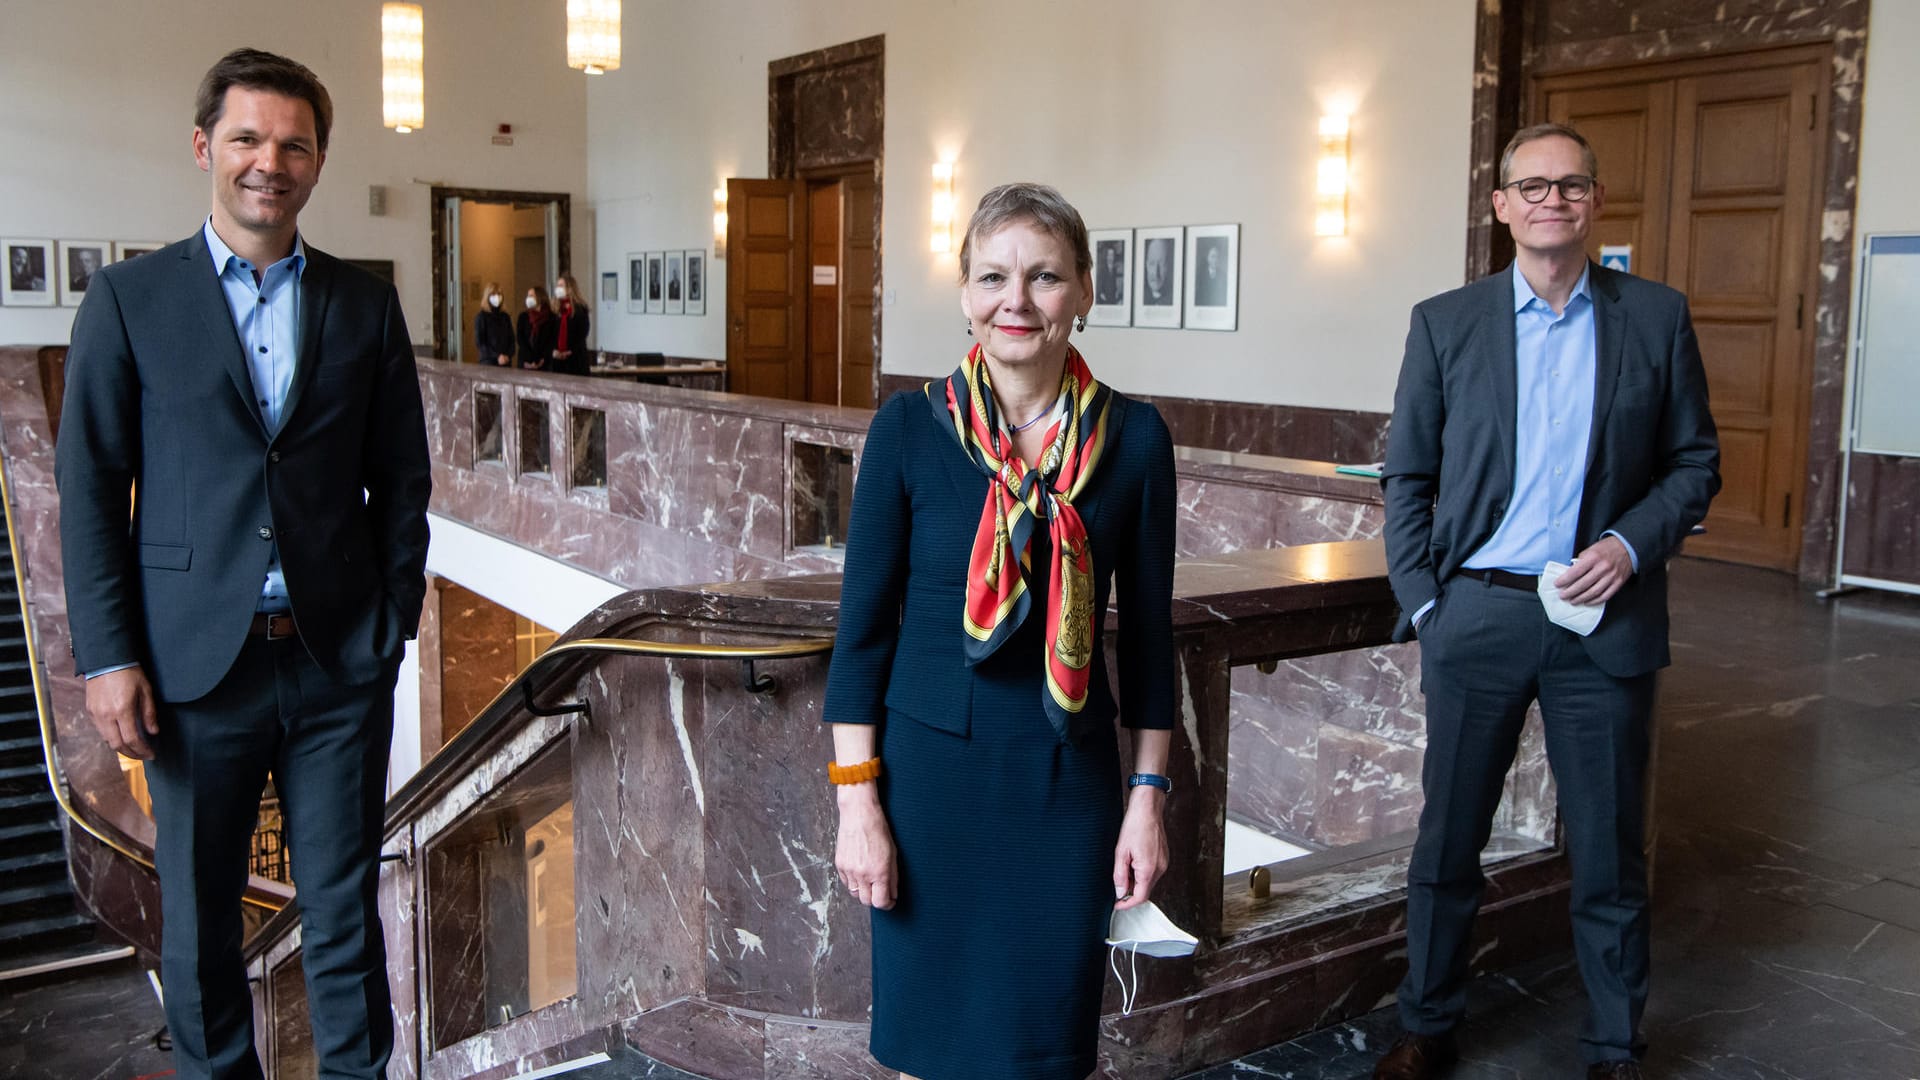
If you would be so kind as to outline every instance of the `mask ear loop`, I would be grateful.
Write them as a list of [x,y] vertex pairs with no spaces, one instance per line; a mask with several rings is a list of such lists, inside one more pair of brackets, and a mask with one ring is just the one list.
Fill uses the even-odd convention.
[[1118,945],[1110,946],[1110,966],[1122,991],[1122,1016],[1130,1016],[1137,998],[1138,984],[1137,968],[1138,942],[1134,941],[1131,945],[1129,970],[1133,986],[1129,987],[1127,977],[1122,976],[1117,966],[1117,955]]

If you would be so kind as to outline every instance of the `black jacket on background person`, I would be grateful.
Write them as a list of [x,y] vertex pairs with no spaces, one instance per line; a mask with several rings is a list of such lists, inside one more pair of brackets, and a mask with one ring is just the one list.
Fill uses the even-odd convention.
[[498,365],[504,356],[510,363],[515,353],[516,337],[512,319],[505,311],[489,306],[481,309],[474,317],[474,331],[479,363],[487,365]]
[[523,311],[516,319],[516,335],[518,346],[518,366],[522,368],[536,368],[544,370],[551,368],[553,351],[557,348],[558,317],[549,312],[536,330],[531,311]]
[[[589,309],[576,305],[567,314],[565,321],[567,329],[567,340],[556,344],[553,349],[570,351],[571,356],[550,366],[561,373],[588,375],[593,356],[586,343],[591,324]],[[558,334],[558,306],[556,306],[556,341]]]

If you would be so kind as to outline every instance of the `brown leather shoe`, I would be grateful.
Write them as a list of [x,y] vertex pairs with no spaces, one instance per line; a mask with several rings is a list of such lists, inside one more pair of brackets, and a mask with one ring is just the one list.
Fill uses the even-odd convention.
[[1377,1063],[1372,1075],[1374,1080],[1427,1080],[1440,1076],[1456,1062],[1458,1055],[1456,1043],[1451,1033],[1435,1036],[1403,1033]]
[[1647,1075],[1637,1060],[1619,1060],[1591,1065],[1587,1073],[1588,1080],[1647,1080]]

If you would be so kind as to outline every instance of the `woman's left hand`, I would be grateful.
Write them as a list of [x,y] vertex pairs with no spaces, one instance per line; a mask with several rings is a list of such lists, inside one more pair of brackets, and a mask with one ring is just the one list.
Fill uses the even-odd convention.
[[1143,785],[1131,789],[1114,857],[1113,874],[1117,910],[1131,908],[1147,902],[1155,885],[1164,873],[1168,864],[1167,842],[1162,817],[1166,794],[1157,788]]

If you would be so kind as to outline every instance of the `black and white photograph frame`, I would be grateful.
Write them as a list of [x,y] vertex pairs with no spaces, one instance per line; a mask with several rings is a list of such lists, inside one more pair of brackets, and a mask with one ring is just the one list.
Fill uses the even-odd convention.
[[616,303],[619,298],[619,272],[601,272],[601,294],[600,298],[603,303]]
[[646,252],[647,279],[646,312],[653,314],[665,314],[664,271],[664,252]]
[[1182,327],[1184,228],[1180,226],[1135,229],[1135,252],[1138,265],[1134,274],[1133,325],[1139,327],[1176,329]]
[[1088,233],[1093,262],[1092,270],[1094,302],[1087,319],[1089,326],[1126,327],[1132,325],[1132,271],[1134,263],[1134,229],[1095,229]]
[[666,262],[665,277],[665,302],[667,314],[684,314],[685,306],[684,250],[673,250],[665,253]]
[[60,302],[62,306],[76,307],[80,305],[94,276],[112,261],[113,245],[109,240],[60,240],[58,246],[58,274],[60,281]]
[[4,272],[0,272],[0,305],[24,307],[51,307],[57,304],[55,242],[51,240],[0,238],[0,255],[6,262]]
[[644,313],[646,309],[646,294],[645,290],[646,272],[646,252],[629,252],[626,256],[628,279],[628,288],[626,298],[626,312],[631,313]]
[[707,271],[708,267],[705,249],[689,249],[685,254],[686,283],[685,288],[685,313],[689,315],[705,315],[706,309]]
[[119,241],[114,246],[114,262],[123,262],[141,255],[152,253],[161,249],[167,245],[162,242],[139,242]]
[[1186,227],[1185,326],[1191,330],[1237,331],[1237,285],[1240,227],[1237,223]]

